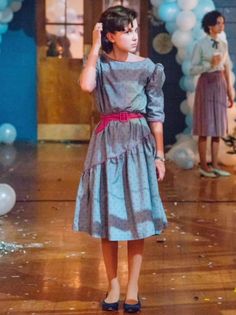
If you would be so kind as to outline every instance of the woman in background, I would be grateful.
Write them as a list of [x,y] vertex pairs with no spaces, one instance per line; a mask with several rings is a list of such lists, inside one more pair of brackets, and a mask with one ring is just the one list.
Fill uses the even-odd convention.
[[[223,15],[215,10],[208,13],[203,17],[202,26],[207,36],[200,39],[197,43],[194,49],[192,59],[192,66],[190,72],[193,75],[200,75],[196,90],[194,106],[193,121],[193,134],[198,136],[198,146],[200,161],[200,167],[199,171],[201,175],[206,177],[227,176],[231,174],[219,168],[218,161],[219,142],[221,137],[225,136],[227,132],[227,107],[232,107],[234,99],[234,90],[230,78],[230,71],[228,49],[227,44],[219,38],[219,34],[224,31],[225,19]],[[207,144],[207,137],[211,137],[211,155],[212,167],[207,164],[206,154]]]

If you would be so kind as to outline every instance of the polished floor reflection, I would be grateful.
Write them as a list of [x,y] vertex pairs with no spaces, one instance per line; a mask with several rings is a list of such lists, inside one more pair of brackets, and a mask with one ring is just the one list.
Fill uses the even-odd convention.
[[[0,314],[50,314],[67,315],[84,314],[91,315],[108,313],[101,311],[99,301],[104,298],[106,287],[106,279],[99,241],[84,234],[72,232],[71,228],[77,187],[87,148],[87,144],[55,143],[42,143],[37,145],[19,144],[12,146],[0,146],[0,183],[10,184],[17,193],[17,202],[13,210],[6,215],[0,217],[0,238],[1,242],[0,265]],[[168,162],[166,180],[159,186],[169,220],[169,227],[162,236],[149,238],[146,242],[145,255],[140,282],[140,295],[143,307],[142,315],[236,315],[236,177],[236,168],[228,168],[232,173],[232,177],[214,179],[200,178],[197,168],[192,170],[181,170]],[[123,299],[127,273],[125,242],[121,242],[119,268]],[[118,313],[123,314],[122,308]]]

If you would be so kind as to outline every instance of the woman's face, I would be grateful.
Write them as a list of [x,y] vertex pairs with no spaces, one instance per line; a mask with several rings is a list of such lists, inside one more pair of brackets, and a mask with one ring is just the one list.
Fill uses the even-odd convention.
[[210,32],[210,34],[218,34],[222,32],[223,31],[224,31],[225,24],[224,19],[224,18],[220,16],[220,17],[217,18],[217,21],[215,25],[213,26],[209,26]]
[[114,33],[109,33],[108,39],[112,42],[113,46],[114,48],[114,46],[118,49],[125,52],[135,52],[137,48],[138,42],[138,26],[136,18],[133,22],[133,25],[129,24],[129,25],[125,27],[124,31],[118,31],[113,34]]

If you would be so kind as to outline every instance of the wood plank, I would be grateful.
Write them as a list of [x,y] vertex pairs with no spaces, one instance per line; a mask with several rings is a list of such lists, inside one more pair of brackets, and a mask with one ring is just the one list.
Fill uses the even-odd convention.
[[[1,241],[15,244],[21,247],[0,257],[0,294],[1,314],[107,314],[101,311],[99,302],[104,298],[107,284],[99,240],[82,233],[76,233],[71,230],[74,211],[76,192],[88,144],[56,143],[41,143],[37,145],[16,143],[14,147],[17,152],[11,164],[4,163],[4,150],[7,146],[0,145],[0,182],[12,185],[17,193],[17,202],[13,210],[6,215],[0,217],[0,229]],[[140,280],[140,295],[143,306],[142,314],[147,315],[199,315],[233,315],[236,311],[236,271],[235,266],[236,256],[235,229],[236,203],[234,199],[235,183],[235,169],[231,168],[233,175],[224,182],[224,192],[212,187],[222,185],[222,179],[215,179],[210,182],[200,179],[197,169],[186,171],[177,169],[173,164],[167,163],[167,176],[165,182],[160,185],[169,222],[169,226],[161,236],[146,239],[144,259]],[[121,300],[124,299],[127,278],[126,243],[120,241],[119,274],[122,290]],[[188,201],[182,200],[186,184],[182,180],[188,177],[187,184],[193,187],[187,191],[192,194]],[[200,185],[211,185],[210,194],[207,188],[204,196],[198,193],[204,189]],[[205,201],[209,196],[215,200]],[[122,308],[118,313],[123,314]]]

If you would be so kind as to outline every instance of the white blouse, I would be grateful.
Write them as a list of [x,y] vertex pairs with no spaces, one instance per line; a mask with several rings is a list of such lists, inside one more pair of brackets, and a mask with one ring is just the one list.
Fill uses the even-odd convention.
[[[229,62],[228,47],[227,43],[223,41],[218,37],[215,42],[209,35],[206,35],[206,36],[199,40],[196,44],[194,48],[191,61],[191,65],[190,74],[193,75],[198,75],[202,73],[207,72],[221,71],[225,69],[225,65],[230,63]],[[212,67],[211,62],[211,60],[214,54],[220,54],[224,57],[223,58],[220,64],[214,67]]]

